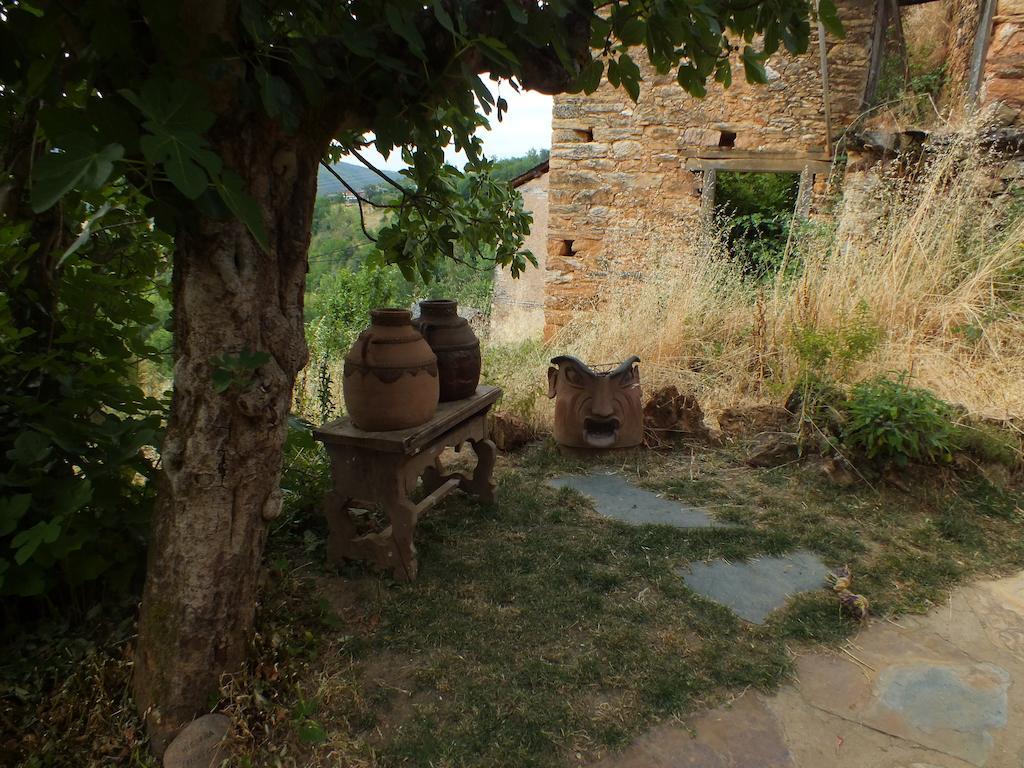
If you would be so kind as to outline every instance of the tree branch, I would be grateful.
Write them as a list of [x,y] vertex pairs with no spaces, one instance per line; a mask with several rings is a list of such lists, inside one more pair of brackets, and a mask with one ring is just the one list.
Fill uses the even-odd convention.
[[337,172],[326,163],[321,160],[321,165],[327,169],[356,199],[359,215],[361,229],[363,233],[371,242],[376,243],[378,239],[369,234],[366,226],[362,204],[364,200],[356,191],[353,187],[348,184]]

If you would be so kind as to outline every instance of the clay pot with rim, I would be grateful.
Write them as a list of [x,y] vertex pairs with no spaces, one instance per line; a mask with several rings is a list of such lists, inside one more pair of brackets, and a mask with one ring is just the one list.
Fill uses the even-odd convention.
[[435,413],[439,396],[438,359],[423,337],[412,325],[410,311],[396,308],[382,308],[371,311],[371,325],[360,334],[345,358],[343,388],[346,407],[353,425],[365,431],[389,431],[414,427],[429,421]]
[[467,398],[474,394],[479,383],[481,370],[481,357],[479,341],[466,319],[458,315],[456,300],[434,299],[419,302],[421,314],[414,324],[426,340],[437,357],[441,403]]

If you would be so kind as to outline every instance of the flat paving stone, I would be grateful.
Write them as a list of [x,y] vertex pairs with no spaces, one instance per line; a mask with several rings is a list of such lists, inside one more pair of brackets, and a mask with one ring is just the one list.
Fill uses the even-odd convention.
[[677,570],[688,587],[702,596],[726,606],[743,619],[758,624],[764,623],[770,613],[783,606],[791,595],[824,587],[828,568],[816,555],[808,551],[800,550],[781,557],[767,556],[744,562],[731,562],[720,560],[704,563],[693,563]]
[[795,768],[782,731],[761,697],[755,694],[745,694],[729,705],[712,710],[690,722],[690,728],[668,724],[659,726],[635,741],[623,752],[611,755],[596,764],[593,768]]
[[1024,593],[1024,572],[1019,576],[962,587],[926,615],[900,617],[898,621],[872,621],[842,650],[826,649],[798,654],[794,681],[769,697],[746,694],[730,706],[695,714],[685,726],[662,724],[638,738],[621,752],[603,758],[598,768],[748,768],[1024,768]]
[[[859,663],[846,656],[814,653],[798,660],[799,695],[814,707],[897,738],[977,766],[991,765],[993,757],[1004,756],[1007,749],[1017,752],[1022,745],[997,744],[1011,720],[1012,703],[1009,696],[1013,676],[987,644],[963,650],[932,631],[875,625],[857,638],[854,653]],[[948,609],[939,608],[935,614],[940,615]]]
[[654,493],[631,484],[619,473],[597,473],[592,474],[570,474],[551,478],[547,483],[556,488],[572,488],[591,500],[598,514],[626,523],[638,525],[665,525],[681,528],[723,527],[704,510],[660,497]]

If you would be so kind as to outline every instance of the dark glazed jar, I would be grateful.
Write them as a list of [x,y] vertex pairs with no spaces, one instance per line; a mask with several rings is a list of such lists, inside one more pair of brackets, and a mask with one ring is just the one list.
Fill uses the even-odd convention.
[[479,341],[465,318],[459,317],[455,300],[426,300],[419,302],[421,314],[415,324],[437,357],[440,387],[440,401],[445,402],[462,399],[470,396],[475,392],[479,382],[481,370],[481,358]]
[[401,309],[386,308],[371,310],[371,325],[360,334],[345,358],[343,390],[346,407],[353,425],[365,431],[388,431],[408,428],[428,422],[436,411],[439,393],[437,358],[421,335],[412,325],[410,311]]

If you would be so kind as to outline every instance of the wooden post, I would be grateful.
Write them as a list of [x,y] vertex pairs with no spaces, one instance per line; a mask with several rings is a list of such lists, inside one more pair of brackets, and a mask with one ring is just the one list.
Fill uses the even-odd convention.
[[995,4],[995,0],[983,0],[974,46],[972,53],[967,95],[968,103],[972,109],[977,100],[984,70],[984,64],[992,29]]
[[884,56],[885,40],[885,34],[888,24],[888,10],[889,6],[887,0],[877,0],[876,4],[874,25],[872,33],[869,72],[861,107],[862,112],[872,106],[876,96]]
[[714,169],[708,169],[703,171],[702,187],[701,194],[701,215],[706,221],[710,221],[713,217],[717,179],[717,171]]

